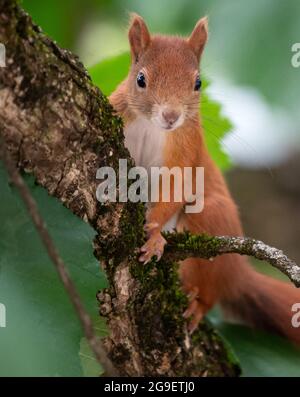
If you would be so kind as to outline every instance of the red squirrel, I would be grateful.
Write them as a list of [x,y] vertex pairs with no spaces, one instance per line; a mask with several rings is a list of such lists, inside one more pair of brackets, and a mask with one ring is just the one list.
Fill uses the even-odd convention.
[[[243,232],[240,221],[237,207],[230,194],[220,171],[211,158],[205,145],[199,110],[201,87],[199,64],[208,36],[208,21],[206,17],[199,20],[189,38],[173,37],[150,34],[146,24],[140,16],[133,14],[129,30],[129,39],[132,63],[128,76],[109,97],[112,106],[124,120],[125,143],[137,165],[147,168],[154,167],[204,167],[205,182],[204,209],[198,213],[184,213],[185,202],[155,202],[149,207],[146,219],[147,240],[141,251],[140,262],[147,262],[155,255],[160,259],[166,242],[161,233],[167,223],[172,222],[177,231],[187,230],[194,234],[206,233],[212,235],[242,236]],[[190,319],[189,326],[190,332],[194,331],[203,317],[216,303],[220,303],[225,312],[231,316],[252,326],[272,331],[285,336],[300,345],[300,329],[291,327],[292,305],[300,300],[300,293],[293,285],[276,280],[256,272],[249,264],[247,258],[234,253],[216,257],[213,261],[195,258],[189,258],[181,262],[179,272],[183,287],[189,298],[189,306],[183,315]],[[171,180],[171,190],[174,186]]]

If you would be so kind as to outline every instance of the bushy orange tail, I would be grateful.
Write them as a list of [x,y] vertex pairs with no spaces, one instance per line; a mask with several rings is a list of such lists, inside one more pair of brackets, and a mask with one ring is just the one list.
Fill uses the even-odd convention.
[[244,280],[239,299],[233,301],[229,300],[221,302],[223,308],[225,313],[254,327],[274,332],[286,337],[293,342],[300,346],[300,327],[293,326],[292,319],[296,314],[292,310],[292,306],[296,303],[300,303],[300,290],[293,286],[293,284],[280,281],[251,270]]

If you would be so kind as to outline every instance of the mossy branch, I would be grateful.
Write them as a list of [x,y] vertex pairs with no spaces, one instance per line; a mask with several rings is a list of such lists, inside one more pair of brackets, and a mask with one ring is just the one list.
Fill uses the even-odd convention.
[[112,109],[104,95],[93,85],[82,64],[73,54],[60,48],[37,27],[20,7],[16,0],[0,0],[0,42],[5,43],[7,67],[0,69],[0,128],[4,143],[14,165],[20,170],[33,174],[37,183],[58,199],[75,214],[90,224],[96,232],[94,243],[95,256],[100,260],[109,281],[109,288],[97,295],[101,311],[106,318],[110,333],[102,342],[108,355],[121,376],[237,376],[240,372],[238,365],[223,339],[206,321],[202,322],[191,338],[182,315],[187,306],[187,298],[180,289],[176,264],[162,260],[153,270],[153,263],[142,267],[134,253],[143,243],[144,206],[140,203],[106,203],[102,205],[97,201],[95,193],[99,182],[96,178],[97,168],[107,166],[118,169],[118,158],[131,160],[123,142],[122,121],[112,113]]
[[11,159],[2,140],[0,130],[0,159],[3,161],[11,181],[17,189],[20,196],[24,203],[42,242],[49,257],[53,264],[68,295],[82,326],[83,331],[90,346],[99,364],[103,366],[106,376],[117,376],[119,375],[108,357],[100,339],[95,334],[91,318],[85,309],[74,283],[71,278],[64,262],[60,256],[43,220],[36,202],[33,197],[29,189]]
[[198,257],[213,260],[216,256],[233,253],[251,256],[259,260],[264,260],[285,274],[293,282],[296,287],[300,287],[300,267],[295,262],[291,260],[280,250],[270,246],[261,241],[249,237],[211,236],[204,234],[198,235],[194,235],[188,232],[183,233],[163,233],[168,243],[165,248],[165,257],[174,261],[181,260],[190,257]]

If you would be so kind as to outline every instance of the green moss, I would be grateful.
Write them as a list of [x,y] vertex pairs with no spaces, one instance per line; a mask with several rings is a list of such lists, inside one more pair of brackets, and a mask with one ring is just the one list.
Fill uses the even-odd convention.
[[144,352],[149,352],[153,349],[164,349],[164,344],[168,342],[168,338],[173,340],[183,338],[182,333],[184,321],[182,314],[187,304],[187,296],[181,291],[178,273],[178,264],[162,261],[156,263],[153,259],[151,262],[145,265],[140,263],[133,262],[129,265],[131,273],[140,283],[138,294],[134,297],[134,308],[137,321],[141,323],[139,327],[142,333],[141,341]]
[[[200,324],[198,328],[192,336],[192,343],[201,345],[203,350],[215,355],[215,358],[220,366],[224,372],[224,376],[239,376],[241,373],[241,369],[240,364],[234,352],[231,347],[218,331],[215,329],[206,317]],[[210,363],[208,360],[207,370],[210,376],[220,376],[219,372],[216,373],[217,368],[213,359]]]
[[[99,241],[101,249],[101,256],[106,259],[110,258],[108,276],[113,277],[115,268],[124,258],[129,258],[130,273],[140,284],[136,291],[132,291],[132,299],[129,303],[128,308],[134,315],[137,326],[142,351],[152,359],[151,352],[155,350],[168,353],[184,343],[185,338],[183,313],[188,303],[188,299],[181,289],[178,273],[178,264],[164,259],[156,263],[153,259],[149,264],[145,265],[138,262],[136,248],[142,246],[144,237],[143,228],[145,211],[144,204],[128,203],[124,206],[119,223],[120,236],[109,235],[104,241]],[[90,82],[84,76],[84,68],[80,74],[84,84],[94,95],[90,95],[89,110],[90,115],[97,121],[102,131],[101,139],[96,137],[94,149],[104,161],[106,165],[112,166],[118,172],[118,158],[127,158],[132,166],[128,151],[124,146],[124,136],[122,132],[122,120],[118,117],[112,117],[112,109],[108,101],[99,90],[92,90]],[[208,353],[212,352],[212,345],[216,345],[216,350],[221,349],[221,353],[214,355],[219,359],[224,360],[224,367],[228,358],[229,366],[234,363],[233,356],[228,352],[219,336],[203,322],[192,339]],[[179,250],[197,250],[202,247],[207,252],[213,251],[218,243],[216,239],[205,235],[196,236],[186,233],[175,236],[173,241]],[[114,361],[121,363],[129,359],[130,352],[122,345],[116,347]],[[201,366],[211,375],[220,373],[218,365],[207,356]],[[47,42],[37,40],[36,53],[49,52],[50,56],[49,61],[53,61]],[[23,30],[22,19],[18,27],[26,37],[36,37],[36,32],[30,27]],[[64,69],[59,71],[66,74],[73,65],[66,63]],[[113,211],[115,205],[111,205],[102,211]],[[58,48],[56,56],[63,57]],[[41,87],[45,88],[41,80],[37,89]],[[109,155],[112,147],[114,151],[114,156]],[[186,364],[182,363],[178,366],[182,368]],[[78,69],[82,68],[79,63]]]
[[132,203],[128,202],[126,209],[122,214],[122,217],[120,221],[120,227],[122,234],[122,250],[126,256],[132,257],[136,249],[137,248],[142,246],[144,236],[143,231],[143,227],[145,216],[145,206],[141,203]]
[[194,252],[198,252],[199,256],[203,258],[209,259],[211,257],[215,256],[215,253],[218,249],[222,243],[218,237],[210,236],[204,233],[199,235],[194,235],[189,232],[187,232],[172,234],[174,233],[163,233],[168,242],[168,246],[166,248],[166,252],[171,252],[178,253],[179,257],[181,253]]
[[[177,347],[184,344],[185,335],[184,330],[185,321],[182,315],[188,304],[188,299],[181,289],[178,271],[178,263],[163,259],[157,263],[153,260],[146,265],[138,263],[134,260],[130,263],[130,272],[140,283],[137,294],[129,305],[129,310],[134,310],[138,328],[141,332],[140,339],[142,348],[151,359],[153,350],[172,352],[172,346]],[[200,356],[198,365],[209,376],[219,376],[222,371],[229,376],[238,376],[241,371],[237,360],[231,348],[213,328],[205,318],[192,336],[192,342],[202,351],[207,352],[208,356]],[[189,248],[197,248],[198,244],[206,243],[214,245],[214,239],[204,235],[199,239],[188,234],[180,234],[174,238],[182,242],[187,240]],[[187,360],[194,361],[185,352]],[[177,367],[182,368],[182,364]]]

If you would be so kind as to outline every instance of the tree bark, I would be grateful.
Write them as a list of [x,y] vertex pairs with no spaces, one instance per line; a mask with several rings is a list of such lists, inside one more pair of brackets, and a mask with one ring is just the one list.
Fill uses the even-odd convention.
[[197,257],[207,259],[213,261],[216,256],[225,254],[234,253],[255,257],[256,259],[268,262],[288,277],[298,289],[300,286],[300,267],[297,263],[290,259],[279,249],[270,246],[261,241],[247,237],[219,236],[210,236],[206,234],[194,235],[188,232],[182,233],[162,233],[167,241],[164,252],[164,258],[175,261],[183,260],[192,257]]
[[56,197],[75,214],[93,226],[97,233],[94,243],[95,255],[105,269],[110,285],[108,289],[98,293],[101,313],[107,318],[110,334],[104,341],[108,354],[121,374],[132,376],[148,375],[183,376],[234,376],[239,374],[239,367],[219,334],[205,320],[191,338],[182,315],[188,301],[180,288],[176,264],[169,260],[163,260],[156,264],[141,265],[136,259],[137,248],[143,244],[144,208],[142,204],[124,203],[112,203],[100,204],[96,199],[96,170],[102,166],[112,166],[117,172],[119,158],[124,158],[133,164],[125,147],[121,120],[113,114],[112,109],[104,95],[92,83],[83,66],[75,56],[68,51],[60,49],[57,44],[46,37],[14,0],[0,0],[0,42],[6,45],[6,67],[0,69],[0,132],[15,163],[22,170],[33,174],[38,184],[46,188],[49,194]]

